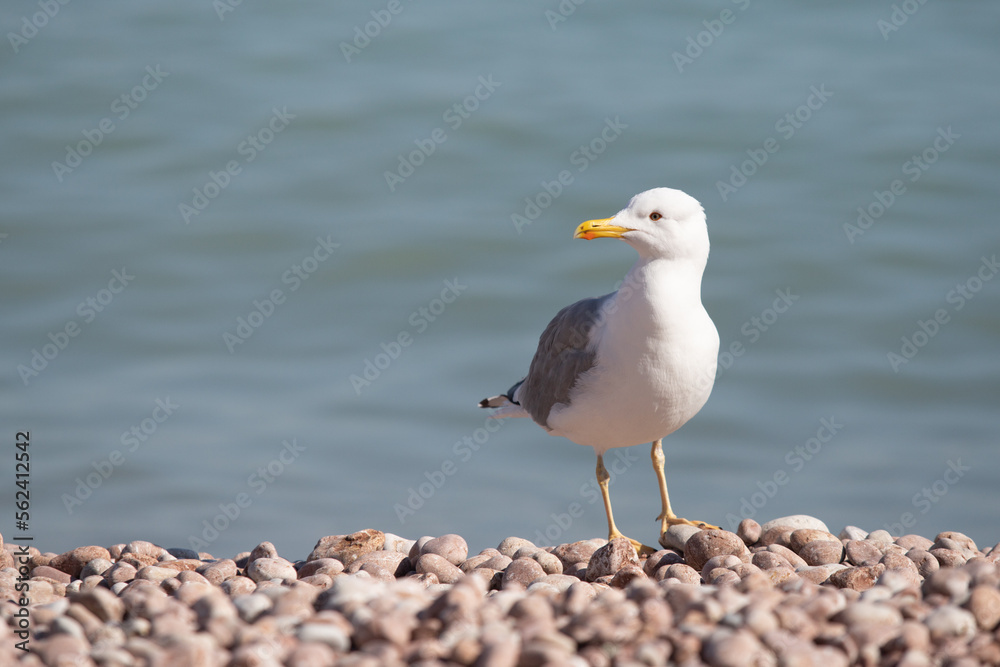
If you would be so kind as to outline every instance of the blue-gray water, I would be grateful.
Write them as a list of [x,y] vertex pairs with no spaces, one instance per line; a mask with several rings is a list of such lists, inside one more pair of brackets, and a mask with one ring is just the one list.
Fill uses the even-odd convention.
[[[633,262],[634,252],[620,241],[572,241],[578,222],[615,213],[634,193],[656,186],[679,187],[704,202],[713,246],[702,293],[726,349],[713,395],[698,417],[666,441],[667,477],[679,513],[730,527],[729,517],[814,513],[836,531],[850,522],[870,530],[907,521],[906,532],[965,531],[984,546],[1000,540],[1000,353],[1000,225],[1000,41],[1000,7],[978,2],[717,3],[680,6],[587,2],[561,17],[558,3],[233,3],[69,3],[48,17],[38,2],[8,2],[1,8],[0,233],[3,507],[13,508],[15,433],[31,431],[30,525],[18,532],[12,508],[0,523],[5,540],[29,533],[44,552],[144,538],[168,546],[191,546],[228,556],[270,539],[287,557],[304,557],[318,537],[373,527],[407,536],[460,532],[476,551],[512,534],[550,543],[605,535],[605,518],[593,486],[594,454],[520,419],[488,432],[476,402],[521,378],[548,318],[573,299],[609,292]],[[655,543],[659,501],[646,447],[626,450],[611,490],[619,526],[630,536]]]

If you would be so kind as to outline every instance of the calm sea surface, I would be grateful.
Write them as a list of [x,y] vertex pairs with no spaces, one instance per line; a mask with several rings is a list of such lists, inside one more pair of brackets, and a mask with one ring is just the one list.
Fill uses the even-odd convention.
[[[44,552],[140,539],[231,555],[269,539],[289,558],[304,558],[318,537],[373,527],[410,537],[460,532],[476,551],[515,534],[548,544],[605,535],[605,518],[594,486],[594,454],[524,421],[487,422],[476,401],[504,390],[525,373],[540,332],[559,308],[575,300],[609,292],[635,260],[625,243],[572,241],[578,222],[614,214],[637,192],[660,185],[683,189],[705,204],[713,246],[702,293],[724,344],[714,393],[698,417],[665,442],[671,497],[680,514],[729,526],[743,516],[817,515],[836,532],[847,524],[929,535],[959,529],[985,547],[1000,541],[1000,122],[1000,6],[979,2],[701,3],[680,8],[657,3],[543,3],[185,2],[51,4],[4,2],[0,51],[0,421],[2,506],[13,508],[15,433],[29,430],[31,507],[28,533],[17,530],[12,509],[0,522],[5,540],[29,533]],[[619,525],[629,536],[655,543],[659,501],[645,446],[614,455],[612,495]]]

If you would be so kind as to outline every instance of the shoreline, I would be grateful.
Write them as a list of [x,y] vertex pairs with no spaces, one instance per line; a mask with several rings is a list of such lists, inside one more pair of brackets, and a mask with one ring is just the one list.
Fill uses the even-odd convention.
[[268,542],[229,558],[137,541],[109,546],[82,546],[59,555],[5,545],[0,557],[3,627],[0,660],[3,664],[128,666],[133,665],[376,665],[417,663],[503,666],[552,664],[867,665],[1000,665],[1000,544],[981,548],[960,532],[945,532],[931,538],[846,527],[835,535],[820,520],[799,514],[761,524],[745,519],[735,532],[675,526],[661,537],[662,549],[639,557],[626,540],[593,539],[544,548],[514,536],[474,555],[459,535],[408,539],[373,529],[321,538],[305,560],[288,561]]

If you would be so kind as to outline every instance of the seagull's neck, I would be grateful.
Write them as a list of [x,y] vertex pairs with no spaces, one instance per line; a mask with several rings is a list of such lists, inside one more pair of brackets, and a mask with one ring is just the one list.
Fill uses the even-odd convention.
[[630,288],[646,296],[652,307],[658,304],[671,305],[681,305],[686,303],[701,302],[701,283],[706,263],[685,259],[669,259],[641,257],[626,275],[619,293],[622,298],[628,296]]
[[[701,279],[705,264],[683,259],[640,258],[628,273],[614,298],[614,304],[608,309],[614,315],[608,318],[601,337],[618,341],[618,347],[612,346],[607,349],[617,349],[630,358],[660,358],[666,349],[679,349],[664,346],[664,342],[695,339],[710,344],[715,328],[701,301]],[[624,359],[616,359],[613,363],[632,363]],[[605,352],[614,355],[618,352]]]

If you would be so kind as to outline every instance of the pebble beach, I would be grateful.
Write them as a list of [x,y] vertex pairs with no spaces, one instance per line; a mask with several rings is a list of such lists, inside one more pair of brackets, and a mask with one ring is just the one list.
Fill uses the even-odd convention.
[[760,523],[745,519],[735,532],[675,526],[662,536],[656,552],[639,556],[625,539],[591,539],[545,548],[512,536],[474,555],[461,535],[424,536],[414,540],[372,529],[320,538],[305,559],[286,558],[268,541],[230,558],[138,541],[107,546],[82,546],[58,555],[6,544],[0,554],[3,629],[0,664],[123,667],[289,667],[415,665],[533,666],[538,665],[618,665],[949,666],[1000,665],[1000,544],[980,546],[960,532],[894,537],[882,529],[869,533],[851,525],[833,534],[821,520],[800,514]]

